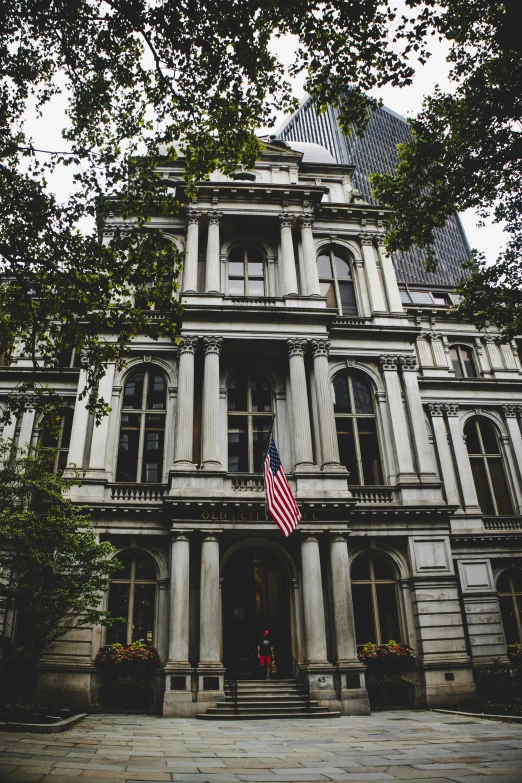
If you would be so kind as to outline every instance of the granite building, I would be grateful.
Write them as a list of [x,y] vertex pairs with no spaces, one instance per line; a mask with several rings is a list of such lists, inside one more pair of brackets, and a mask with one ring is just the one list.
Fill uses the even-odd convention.
[[[180,296],[184,307],[180,347],[166,340],[134,339],[123,370],[109,365],[99,393],[111,401],[112,411],[96,428],[80,397],[85,373],[75,362],[46,378],[69,404],[56,450],[56,470],[74,463],[83,475],[73,501],[88,506],[98,535],[112,542],[124,567],[108,590],[106,605],[127,624],[72,632],[41,662],[39,697],[89,710],[115,707],[123,691],[110,688],[92,664],[103,643],[141,639],[158,649],[163,666],[150,683],[150,707],[168,716],[193,716],[222,701],[228,676],[257,677],[256,646],[261,628],[269,627],[276,650],[279,677],[293,678],[297,663],[308,675],[313,699],[330,710],[352,715],[366,714],[372,706],[409,705],[413,707],[462,705],[475,699],[474,668],[494,659],[507,662],[506,644],[521,640],[522,368],[516,343],[498,344],[494,328],[482,333],[451,315],[454,280],[430,283],[405,278],[385,252],[383,241],[388,213],[353,186],[357,168],[315,143],[270,138],[257,167],[228,178],[218,171],[197,186],[197,195],[179,217],[152,221],[185,257]],[[264,444],[273,419],[275,440],[304,519],[287,540],[265,515],[261,467]],[[417,651],[416,667],[380,682],[357,659],[357,645],[392,640],[407,643]],[[4,432],[24,445],[46,438],[33,411],[28,410]],[[26,370],[23,357],[0,371],[0,393],[6,394]],[[161,175],[183,193],[183,160],[160,166]],[[126,225],[116,214],[105,226],[104,241]]]

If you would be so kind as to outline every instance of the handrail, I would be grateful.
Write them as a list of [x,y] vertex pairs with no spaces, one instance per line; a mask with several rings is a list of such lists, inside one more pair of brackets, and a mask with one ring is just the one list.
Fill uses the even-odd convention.
[[310,681],[308,675],[304,670],[299,664],[292,654],[292,658],[294,666],[294,675],[298,683],[301,681],[304,685],[306,690],[307,700],[307,711],[311,713],[311,704],[310,685]]
[[231,693],[233,701],[235,714],[238,714],[238,683],[236,678],[227,678]]

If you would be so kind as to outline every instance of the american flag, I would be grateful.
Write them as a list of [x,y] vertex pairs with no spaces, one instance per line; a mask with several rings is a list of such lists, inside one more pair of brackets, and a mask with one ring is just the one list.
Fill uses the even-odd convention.
[[264,464],[264,474],[268,513],[279,527],[284,536],[288,536],[294,530],[301,518],[301,514],[291,490],[280,459],[274,440],[271,436]]

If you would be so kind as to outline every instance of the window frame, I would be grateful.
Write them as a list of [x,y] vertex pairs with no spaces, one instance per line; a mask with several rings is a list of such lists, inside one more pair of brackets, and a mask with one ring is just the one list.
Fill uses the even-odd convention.
[[[454,375],[458,378],[475,378],[479,377],[478,372],[478,367],[474,350],[470,345],[460,344],[452,344],[449,346],[450,352],[450,360],[452,363],[452,367],[454,370],[453,361],[451,355],[451,350],[456,350],[457,352],[458,361],[461,375]],[[462,348],[470,352],[471,362],[475,372],[475,375],[468,375],[465,367],[465,363],[462,356]]]
[[[125,552],[132,551],[131,572],[129,579],[117,578],[111,578],[107,595],[107,606],[109,605],[110,593],[113,584],[125,584],[129,586],[129,597],[128,604],[126,632],[127,630],[126,643],[128,645],[132,644],[133,628],[133,621],[135,598],[135,586],[141,584],[154,585],[154,604],[153,619],[152,640],[150,646],[154,647],[157,637],[158,619],[157,615],[158,609],[158,569],[154,557],[144,550],[140,549],[131,550],[126,549],[118,552],[115,556],[116,559]],[[153,580],[136,579],[136,559],[141,553],[152,560],[156,574],[155,579]]]
[[[254,471],[254,452],[253,421],[255,417],[265,417],[274,421],[275,411],[275,398],[273,385],[265,373],[250,370],[235,372],[231,373],[227,380],[227,472],[232,475],[236,475],[246,473],[256,475],[260,475],[263,471],[262,466],[260,471]],[[243,418],[247,417],[247,445],[248,467],[248,471],[230,471],[228,460],[228,437],[230,428],[229,426],[231,417]],[[242,375],[246,375],[247,391],[247,411],[233,411],[229,410],[228,405],[229,383],[234,379]],[[271,404],[271,411],[252,411],[252,396],[251,381],[252,377],[256,375],[267,382],[270,388]]]
[[[510,587],[510,591],[506,593],[497,589],[497,593],[499,597],[511,597],[518,633],[518,643],[522,645],[522,590],[518,591],[515,588],[512,573],[516,568],[509,568],[503,570],[497,577],[497,586],[499,580],[502,575],[507,574]],[[506,639],[504,623],[502,616],[502,612],[500,612],[505,641],[509,644]],[[517,596],[520,596],[521,600],[521,608],[519,608],[517,601]]]
[[[334,415],[337,423],[337,418],[346,418],[350,419],[354,422],[353,427],[356,459],[359,478],[364,482],[361,484],[356,484],[351,481],[352,475],[349,476],[349,483],[353,486],[367,486],[367,487],[384,485],[384,467],[382,455],[383,453],[380,435],[380,430],[374,391],[370,382],[365,379],[359,378],[369,389],[372,398],[373,410],[372,414],[355,412],[355,399],[352,384],[353,375],[349,371],[343,370],[332,377],[331,384],[334,406]],[[372,418],[375,422],[375,428],[378,452],[378,460],[380,468],[381,484],[365,484],[362,458],[357,419],[367,419]],[[335,411],[335,391],[334,382],[338,377],[343,377],[349,381],[347,384],[349,397],[350,401],[351,413],[344,413]]]
[[[340,317],[358,317],[361,313],[361,308],[356,280],[353,270],[352,260],[347,253],[333,244],[329,244],[318,249],[316,255],[316,266],[320,256],[325,255],[329,255],[330,261],[330,266],[333,276],[329,278],[322,276],[317,266],[319,285],[326,283],[333,284],[336,302],[336,308]],[[355,305],[357,312],[356,314],[344,314],[343,309],[339,285],[339,281],[344,282],[350,282],[353,286]],[[349,269],[350,276],[345,278],[339,278],[334,260],[336,256],[346,263]]]
[[[59,434],[56,440],[56,445],[50,446],[45,446],[43,442],[46,432],[45,424],[43,420],[40,421],[40,434],[38,438],[38,446],[49,451],[54,450],[55,453],[52,473],[57,475],[60,463],[60,455],[65,454],[66,456],[63,470],[65,470],[69,461],[68,456],[70,449],[70,445],[75,408],[71,405],[67,405],[61,418],[60,423],[60,429]],[[63,448],[63,438],[65,430],[66,420],[66,416],[70,416],[70,421],[69,442],[67,446]]]
[[[115,473],[116,483],[157,485],[163,483],[165,468],[165,460],[167,445],[168,386],[167,379],[164,371],[156,364],[139,365],[131,369],[124,380],[120,397],[120,404],[118,438],[116,445],[116,460]],[[137,478],[130,481],[118,480],[119,447],[122,429],[122,416],[126,413],[140,415],[140,430],[138,442],[138,455],[136,473]],[[141,477],[143,469],[145,439],[146,433],[146,419],[148,414],[162,414],[164,423],[163,432],[163,445],[161,471],[157,482],[143,481]],[[143,372],[144,376],[141,408],[124,408],[123,404],[126,384],[133,377],[133,373]],[[162,376],[165,383],[165,409],[150,409],[146,407],[149,387],[149,378],[151,374],[156,373]]]
[[[264,298],[269,295],[267,290],[268,286],[267,263],[265,249],[253,242],[244,242],[235,244],[227,250],[226,279],[226,295],[236,298]],[[248,275],[248,254],[249,250],[257,251],[260,255],[263,271],[263,275]],[[230,271],[231,255],[241,249],[243,250],[243,275],[233,274]],[[230,279],[237,280],[242,280],[244,287],[244,294],[230,293]],[[263,294],[258,294],[249,293],[249,280],[256,281],[262,280],[263,286]]]
[[[483,465],[487,481],[487,486],[494,511],[493,516],[505,516],[505,513],[500,513],[498,509],[498,505],[493,482],[490,471],[489,464],[490,459],[500,459],[501,466],[504,476],[507,493],[507,498],[511,507],[511,515],[514,511],[514,505],[506,465],[506,461],[502,443],[496,428],[492,423],[479,416],[475,416],[466,421],[463,430],[466,445],[471,467],[473,461],[481,461]],[[496,439],[498,447],[498,453],[486,453],[481,428],[478,424],[484,422],[486,426],[490,427]],[[466,429],[472,423],[475,427],[480,446],[482,450],[480,454],[471,454],[468,447]],[[490,516],[484,509],[482,512],[485,516]],[[473,477],[475,485],[475,477],[472,470]]]
[[[371,585],[371,593],[373,620],[376,636],[375,644],[379,645],[386,644],[389,640],[383,640],[381,637],[381,629],[377,591],[377,585],[382,584],[393,584],[394,588],[396,605],[398,626],[400,635],[400,639],[393,640],[401,644],[405,634],[405,630],[403,626],[402,614],[400,602],[400,595],[398,587],[398,580],[394,566],[387,557],[367,551],[358,553],[354,558],[350,564],[350,577],[351,585]],[[351,575],[352,570],[358,559],[368,557],[369,563],[370,579],[353,579]],[[387,564],[394,575],[391,579],[379,579],[375,577],[374,557],[381,559]]]

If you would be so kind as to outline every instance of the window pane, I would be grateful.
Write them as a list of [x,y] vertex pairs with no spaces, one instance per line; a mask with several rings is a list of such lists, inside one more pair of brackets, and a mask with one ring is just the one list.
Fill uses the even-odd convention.
[[123,408],[128,409],[141,409],[142,405],[144,378],[144,371],[140,371],[132,374],[125,384],[123,398]]
[[504,471],[501,457],[488,459],[488,463],[492,485],[499,514],[504,514],[508,515],[513,513],[510,495]]
[[353,420],[345,417],[336,417],[336,423],[340,460],[341,464],[346,466],[350,474],[349,478],[349,482],[353,484],[361,484],[362,482],[358,472],[355,444],[353,430]]
[[351,577],[352,581],[359,580],[370,580],[370,569],[369,564],[370,560],[368,555],[363,555],[356,558],[351,570]]
[[264,296],[264,280],[255,280],[249,279],[248,284],[248,290],[249,296]]
[[518,629],[515,605],[511,596],[499,596],[499,601],[501,614],[505,637],[506,644],[515,644],[521,642]]
[[256,472],[261,472],[263,468],[263,456],[271,426],[272,421],[270,417],[253,417],[253,456],[254,460],[253,469]]
[[357,426],[359,438],[359,443],[361,455],[362,469],[364,480],[364,485],[381,484],[382,480],[379,451],[376,430],[376,423],[375,419],[357,419]]
[[481,458],[471,458],[471,465],[472,471],[474,478],[475,486],[480,507],[483,513],[493,515],[495,512],[491,496],[483,459]]
[[335,288],[333,283],[325,282],[320,282],[320,295],[327,298],[326,305],[329,308],[336,308],[337,306],[335,292]]
[[237,375],[228,382],[228,411],[247,411],[247,377],[244,375]]
[[391,640],[400,642],[400,631],[398,615],[395,584],[377,584],[376,588],[379,613],[379,617],[381,638],[381,643],[386,643]]
[[359,414],[372,414],[374,410],[371,390],[366,383],[356,377],[352,377],[352,386],[355,408],[355,412]]
[[243,274],[243,266],[244,262],[245,250],[243,246],[239,246],[232,250],[229,256],[229,269],[231,264],[240,265],[234,268],[241,270],[237,274]]
[[352,589],[356,638],[356,644],[361,645],[369,642],[376,643],[377,641],[375,627],[371,590],[371,585],[357,584],[353,584]]
[[154,563],[150,557],[140,552],[136,553],[136,571],[135,580],[149,580],[156,581],[156,572]]
[[511,589],[509,577],[510,571],[504,571],[499,577],[497,581],[497,592],[504,592],[509,593]]
[[336,272],[338,278],[342,278],[351,277],[349,264],[343,259],[334,255],[334,264]]
[[384,579],[389,580],[394,580],[394,575],[391,566],[386,561],[379,557],[374,557],[373,559],[374,573],[375,579],[380,580]]
[[332,278],[332,271],[330,259],[330,255],[321,255],[317,257],[318,273],[320,278]]
[[352,281],[342,281],[338,283],[339,289],[342,312],[344,316],[357,316],[358,312],[355,294],[354,285]]
[[264,272],[263,263],[260,261],[249,261],[247,266],[248,270],[248,276],[264,277]]
[[112,578],[115,579],[131,579],[131,564],[134,556],[133,552],[129,551],[125,551],[118,554],[116,558],[122,565],[122,569],[115,574]]
[[132,641],[141,640],[150,646],[153,642],[154,615],[155,601],[155,585],[151,585],[135,584]]
[[244,274],[244,266],[243,261],[239,262],[229,262],[229,275],[240,276],[242,277]]
[[461,354],[463,361],[464,366],[467,377],[476,377],[477,374],[475,368],[472,351],[466,348],[461,348]]
[[140,422],[141,418],[141,414],[122,414],[118,453],[116,481],[128,482],[137,480],[137,471]]
[[464,429],[464,432],[466,440],[466,446],[469,454],[478,454],[482,453],[482,451],[476,428],[477,422],[474,420],[467,423]]
[[271,388],[268,382],[263,377],[254,375],[251,379],[251,389],[252,409],[253,411],[270,412],[272,408],[272,401]]
[[166,385],[164,377],[160,373],[152,372],[149,375],[147,409],[152,410],[166,410]]
[[[108,606],[108,610],[114,617],[118,617],[128,619],[129,594],[130,584],[116,584],[112,583],[110,588]],[[126,644],[127,638],[127,623],[119,622],[107,628],[106,639],[107,644],[112,644],[117,642],[121,644]]]
[[149,483],[157,483],[161,481],[162,477],[163,457],[164,435],[164,425],[165,419],[163,415],[147,414],[146,419],[143,458],[142,477],[141,481]]
[[247,425],[247,417],[230,416],[228,420],[228,472],[248,472],[248,448]]
[[488,423],[483,420],[479,420],[478,423],[482,437],[482,440],[484,448],[484,453],[489,454],[499,454],[500,452],[498,441],[494,430]]
[[348,378],[344,375],[338,375],[333,381],[335,400],[335,413],[351,413],[351,407],[348,386]]
[[64,414],[62,425],[62,430],[60,447],[63,449],[69,448],[73,419],[74,412],[71,408],[67,408]]
[[244,296],[245,291],[244,280],[242,279],[229,279],[229,295]]
[[455,376],[460,378],[464,376],[463,375],[459,359],[458,350],[454,347],[450,347],[450,355],[453,368],[455,371]]

